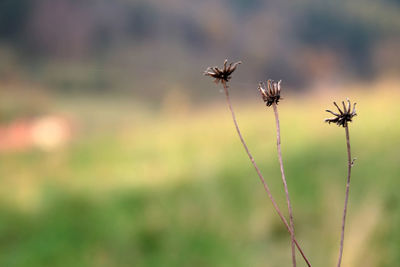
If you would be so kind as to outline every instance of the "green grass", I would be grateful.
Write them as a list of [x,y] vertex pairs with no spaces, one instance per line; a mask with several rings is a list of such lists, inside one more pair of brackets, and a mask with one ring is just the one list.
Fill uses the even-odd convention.
[[[185,114],[153,115],[124,104],[109,107],[106,102],[87,101],[89,109],[75,111],[74,102],[56,99],[54,105],[77,120],[80,126],[78,135],[68,146],[49,152],[34,149],[0,154],[0,266],[243,266],[290,266],[290,243],[289,236],[273,209],[235,134],[228,112],[223,105]],[[400,210],[398,149],[400,145],[400,126],[396,123],[400,110],[395,104],[393,95],[387,95],[378,103],[374,95],[359,97],[359,113],[350,129],[354,156],[358,158],[353,173],[344,254],[344,266],[395,266],[400,260]],[[323,124],[323,109],[330,106],[329,100],[311,102],[301,101],[301,105],[286,100],[280,106],[281,114],[283,155],[294,212],[297,237],[314,266],[333,266],[337,256],[346,172],[344,129]],[[281,207],[286,212],[276,153],[272,110],[265,110],[261,103],[240,105],[234,100],[240,125],[252,151]],[[113,111],[99,116],[98,109]],[[298,255],[299,267],[303,264]]]

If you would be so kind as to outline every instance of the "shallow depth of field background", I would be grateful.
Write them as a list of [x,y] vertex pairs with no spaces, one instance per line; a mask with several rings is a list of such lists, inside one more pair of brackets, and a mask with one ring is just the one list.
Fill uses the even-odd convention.
[[[282,209],[287,214],[276,151],[275,127],[272,110],[265,107],[256,89],[259,80],[283,79],[283,100],[280,105],[283,156],[294,212],[297,238],[314,266],[334,266],[338,252],[347,165],[344,129],[323,122],[334,100],[340,101],[348,97],[357,103],[358,115],[350,126],[353,157],[357,158],[353,171],[344,253],[343,266],[398,266],[400,261],[400,126],[399,122],[400,110],[400,2],[396,0],[331,1],[317,0],[288,1],[230,0],[209,1],[157,0],[1,0],[0,5],[0,266],[66,266],[175,266],[290,266],[290,241],[238,139],[221,89],[201,74],[207,66],[221,65],[224,59],[242,60],[230,83],[232,100],[245,139]],[[298,254],[298,266],[305,266]]]

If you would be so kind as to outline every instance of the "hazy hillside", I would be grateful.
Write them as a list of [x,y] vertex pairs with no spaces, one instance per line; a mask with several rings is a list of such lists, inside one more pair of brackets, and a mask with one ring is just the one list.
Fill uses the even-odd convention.
[[174,89],[194,92],[205,86],[200,73],[208,64],[220,64],[225,57],[235,60],[239,59],[245,62],[238,77],[246,86],[268,77],[283,78],[289,87],[301,88],[309,86],[316,82],[335,82],[351,79],[370,79],[382,74],[399,72],[400,68],[400,1],[337,1],[333,3],[322,0],[291,1],[231,0],[207,1],[170,0],[160,1],[118,0],[114,1],[98,0],[77,1],[73,0],[5,0],[0,3],[0,79],[37,81],[48,89],[81,91],[86,90],[118,90],[133,91],[138,96],[150,98],[164,97],[164,92]]

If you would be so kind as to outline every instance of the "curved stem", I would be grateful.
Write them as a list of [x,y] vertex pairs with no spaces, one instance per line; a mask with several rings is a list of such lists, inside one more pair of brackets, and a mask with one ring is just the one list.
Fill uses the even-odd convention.
[[[271,193],[271,192],[267,184],[256,163],[245,142],[238,125],[234,111],[231,104],[228,89],[226,82],[222,82],[224,89],[228,106],[231,112],[232,118],[237,132],[239,136],[241,142],[245,150],[261,181],[267,194],[271,201],[275,210],[282,221],[286,227],[291,236],[293,232],[287,221],[283,215]],[[312,267],[309,261],[302,250],[296,239],[294,237],[294,242],[296,246],[303,258],[307,265],[307,266]]]
[[346,123],[345,127],[346,137],[347,148],[348,162],[348,173],[347,177],[346,190],[344,207],[342,221],[341,233],[341,237],[339,255],[337,267],[341,266],[342,257],[343,253],[344,237],[345,229],[345,225],[347,210],[349,196],[349,192],[351,175],[351,169],[353,164],[351,156],[351,150],[349,132],[348,126]]
[[291,240],[292,258],[292,262],[294,267],[296,266],[295,251],[295,246],[294,242],[295,238],[294,229],[293,216],[291,203],[288,190],[287,183],[285,176],[282,157],[281,148],[280,128],[279,117],[277,106],[274,102],[273,107],[275,116],[277,131],[277,144],[278,156],[280,165],[280,169],[285,192],[289,214],[289,219],[291,231]]

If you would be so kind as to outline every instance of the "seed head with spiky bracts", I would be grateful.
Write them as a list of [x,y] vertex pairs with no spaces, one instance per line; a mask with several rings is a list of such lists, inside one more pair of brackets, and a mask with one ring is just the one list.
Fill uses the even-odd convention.
[[268,80],[267,82],[267,86],[262,82],[259,83],[258,89],[261,93],[263,99],[267,106],[271,106],[273,103],[278,104],[279,100],[281,99],[280,95],[281,87],[281,79],[280,81]]
[[204,75],[209,76],[215,79],[215,83],[224,82],[228,82],[231,78],[232,73],[236,70],[237,66],[242,63],[240,61],[235,63],[231,62],[228,66],[228,62],[227,58],[224,62],[224,66],[223,69],[220,68],[216,66],[214,67],[208,67],[204,73]]
[[336,107],[340,113],[336,113],[329,110],[325,111],[328,112],[334,115],[336,117],[332,118],[329,118],[325,119],[325,122],[332,123],[336,123],[338,126],[347,127],[348,122],[352,122],[352,118],[357,115],[356,112],[356,108],[355,110],[356,103],[353,104],[353,108],[351,111],[351,103],[349,99],[347,99],[348,104],[346,108],[346,106],[344,101],[342,101],[343,109],[343,110],[340,109],[336,102],[332,102]]

